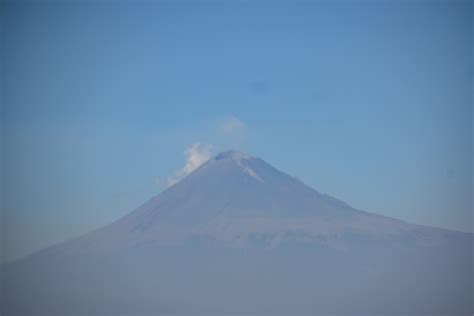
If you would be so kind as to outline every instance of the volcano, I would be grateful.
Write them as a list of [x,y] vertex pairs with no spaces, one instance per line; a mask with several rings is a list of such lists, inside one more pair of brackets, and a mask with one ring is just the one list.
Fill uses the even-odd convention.
[[2,267],[2,315],[58,314],[128,314],[325,314],[329,313],[372,314],[472,314],[473,290],[472,260],[473,234],[410,224],[403,221],[358,210],[337,199],[319,192],[259,159],[235,150],[217,154],[186,177],[116,222],[78,238],[49,248]]

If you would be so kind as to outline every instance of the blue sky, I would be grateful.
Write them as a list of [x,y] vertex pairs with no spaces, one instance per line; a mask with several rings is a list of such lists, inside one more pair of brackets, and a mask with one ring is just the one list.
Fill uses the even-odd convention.
[[472,2],[468,1],[335,1],[292,2],[288,1],[156,2],[4,2],[0,17],[3,22],[3,156],[4,176],[3,217],[5,258],[11,259],[104,225],[122,216],[164,189],[168,178],[185,165],[184,151],[196,142],[212,145],[212,154],[232,147],[262,158],[281,170],[296,176],[318,190],[341,199],[357,208],[403,219],[411,222],[472,232],[472,108],[473,76],[472,41]]

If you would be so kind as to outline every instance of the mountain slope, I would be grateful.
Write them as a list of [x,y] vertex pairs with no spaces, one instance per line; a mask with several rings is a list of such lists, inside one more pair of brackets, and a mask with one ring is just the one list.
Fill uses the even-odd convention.
[[55,311],[59,313],[125,313],[129,314],[154,313],[323,313],[332,312],[395,313],[416,312],[469,314],[472,309],[472,235],[409,224],[402,221],[357,210],[334,198],[320,193],[274,168],[262,160],[236,151],[218,154],[181,181],[150,200],[123,218],[103,228],[77,239],[53,247],[6,267],[2,278],[5,296],[1,311],[11,315],[41,311]]
[[[109,249],[116,249],[148,242],[154,242],[161,245],[180,245],[190,240],[223,243],[227,246],[253,246],[252,238],[263,238],[267,246],[273,247],[282,242],[292,240],[311,242],[342,244],[344,238],[351,235],[362,235],[369,239],[391,239],[395,241],[396,237],[411,238],[411,243],[433,242],[442,235],[442,231],[407,224],[402,221],[355,210],[348,205],[332,197],[324,195],[270,166],[262,160],[234,151],[229,151],[218,155],[204,164],[187,177],[116,223],[88,236],[84,240],[90,247],[89,252],[95,250],[100,253]],[[430,229],[431,234],[428,238],[419,233]]]

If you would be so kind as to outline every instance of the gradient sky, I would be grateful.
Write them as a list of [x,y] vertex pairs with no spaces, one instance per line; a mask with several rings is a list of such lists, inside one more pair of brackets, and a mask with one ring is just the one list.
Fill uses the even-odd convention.
[[472,125],[473,61],[472,30],[473,6],[471,1],[386,1],[332,1],[292,2],[288,1],[152,2],[71,1],[67,2],[2,2],[1,13],[3,44],[1,51],[3,83],[3,227],[4,259],[10,260],[109,223],[132,210],[165,188],[167,179],[185,165],[184,151],[193,143],[211,144],[213,154],[232,147],[262,158],[279,169],[299,178],[319,191],[337,197],[357,208],[417,223],[473,232],[472,211]]

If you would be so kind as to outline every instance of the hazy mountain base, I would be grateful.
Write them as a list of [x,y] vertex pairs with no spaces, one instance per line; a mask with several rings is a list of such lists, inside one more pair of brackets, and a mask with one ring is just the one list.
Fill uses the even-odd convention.
[[266,247],[226,248],[194,241],[185,246],[165,248],[152,243],[105,256],[91,257],[51,255],[51,250],[4,268],[2,311],[4,315],[124,314],[128,315],[147,314],[360,314],[412,314],[471,315],[473,298],[472,285],[472,238],[467,234],[460,234],[457,240],[435,247],[400,247],[394,244],[360,241],[355,238],[344,240],[350,246],[343,250],[321,245],[288,242],[272,249]]

